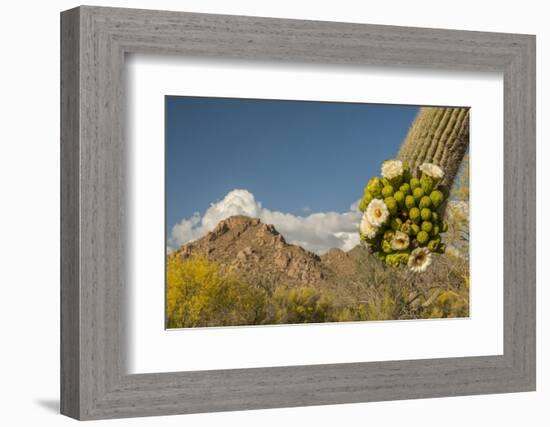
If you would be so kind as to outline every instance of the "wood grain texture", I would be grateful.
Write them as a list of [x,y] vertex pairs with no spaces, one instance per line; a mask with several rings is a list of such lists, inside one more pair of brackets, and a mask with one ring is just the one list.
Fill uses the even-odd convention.
[[60,137],[61,135],[60,160],[62,166],[61,177],[61,243],[61,293],[60,297],[61,317],[61,335],[60,339],[61,353],[60,385],[61,389],[61,412],[73,417],[78,417],[80,413],[80,388],[79,375],[80,371],[79,342],[80,295],[79,280],[79,164],[79,67],[79,10],[67,11],[61,22],[61,76],[62,99],[60,115],[61,121]]
[[[534,36],[232,16],[91,7],[82,7],[62,13],[62,92],[61,96],[62,216],[62,368],[61,387],[62,413],[78,419],[94,419],[328,404],[535,390],[535,41]],[[124,55],[128,53],[167,53],[197,57],[229,58],[343,65],[350,67],[382,65],[459,70],[503,71],[505,88],[504,135],[505,196],[504,201],[504,355],[497,356],[191,372],[128,375],[125,367],[126,349],[125,298],[130,273],[126,255],[128,236],[125,214],[127,207],[125,119]]]

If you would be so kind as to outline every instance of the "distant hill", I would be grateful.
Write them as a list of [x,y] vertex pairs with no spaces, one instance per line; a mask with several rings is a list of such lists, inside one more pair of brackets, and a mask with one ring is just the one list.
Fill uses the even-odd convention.
[[332,249],[324,255],[319,256],[297,245],[287,243],[283,236],[271,225],[262,223],[259,219],[238,215],[222,220],[213,230],[203,237],[187,244],[174,252],[171,256],[178,256],[186,259],[195,256],[204,256],[225,268],[231,267],[244,274],[270,282],[269,285],[302,286],[321,287],[335,285],[334,281],[353,277],[356,273],[358,259],[365,258],[366,249],[359,246],[346,253],[338,249]]

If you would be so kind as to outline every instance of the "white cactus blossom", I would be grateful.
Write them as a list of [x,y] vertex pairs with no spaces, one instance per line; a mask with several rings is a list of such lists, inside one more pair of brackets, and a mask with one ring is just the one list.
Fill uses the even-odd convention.
[[407,248],[408,247],[410,242],[409,237],[406,233],[399,231],[397,231],[392,239],[391,244],[392,249],[397,250],[403,250]]
[[370,239],[374,238],[379,228],[371,224],[368,219],[366,212],[363,215],[359,226],[360,234],[365,236]]
[[419,168],[421,172],[422,172],[426,175],[438,180],[442,179],[444,175],[444,173],[443,169],[436,165],[431,163],[423,163]]
[[380,227],[388,219],[389,215],[389,211],[386,205],[383,200],[377,199],[373,199],[369,204],[365,212],[366,217],[368,222],[372,225],[376,227]]
[[428,268],[432,261],[432,256],[430,251],[424,247],[420,247],[422,248],[417,248],[412,251],[409,257],[408,262],[408,266],[411,271],[418,273],[422,273]]
[[388,160],[383,162],[381,169],[381,173],[383,177],[389,180],[397,177],[403,174],[403,163],[399,160]]

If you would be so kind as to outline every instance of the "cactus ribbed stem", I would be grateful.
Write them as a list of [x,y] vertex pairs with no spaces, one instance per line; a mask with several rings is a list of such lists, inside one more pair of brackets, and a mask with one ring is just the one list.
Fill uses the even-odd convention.
[[417,171],[418,166],[425,162],[437,164],[446,172],[441,184],[447,188],[451,187],[467,149],[469,141],[469,108],[435,107],[422,107],[419,112],[409,131],[407,136],[400,149],[397,158],[409,163],[412,171]]

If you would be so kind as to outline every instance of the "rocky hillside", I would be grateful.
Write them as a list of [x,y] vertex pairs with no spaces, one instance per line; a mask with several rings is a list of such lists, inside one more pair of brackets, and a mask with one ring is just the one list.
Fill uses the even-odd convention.
[[244,216],[233,216],[220,222],[213,231],[201,238],[183,246],[171,256],[179,256],[185,259],[193,256],[205,256],[209,259],[217,262],[223,267],[232,267],[247,275],[263,281],[268,281],[267,285],[308,286],[323,286],[329,284],[336,277],[341,278],[351,276],[355,270],[356,259],[364,249],[359,246],[347,253],[337,249],[332,249],[321,257],[298,246],[286,242],[284,238],[272,225],[264,224],[258,219]]

